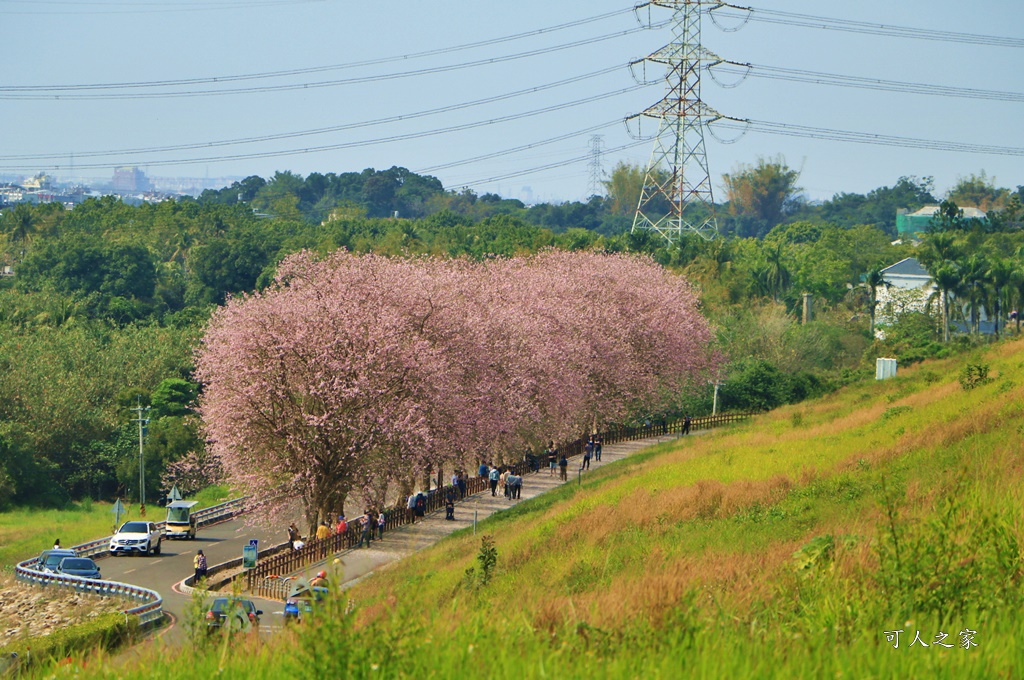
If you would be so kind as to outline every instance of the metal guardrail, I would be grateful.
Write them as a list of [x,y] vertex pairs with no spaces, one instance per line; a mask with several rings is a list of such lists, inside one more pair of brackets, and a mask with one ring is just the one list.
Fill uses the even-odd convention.
[[[300,549],[281,553],[262,561],[246,573],[248,591],[254,595],[269,599],[284,599],[290,586],[288,575],[310,564],[323,560],[336,553],[353,548],[360,543],[361,531],[358,518],[354,518],[344,533],[334,534],[323,539],[312,539]],[[643,439],[670,434],[682,434],[685,427],[685,418],[671,421],[654,422],[639,426],[615,426],[599,433],[605,444]],[[753,414],[722,414],[691,419],[689,431],[698,431],[749,419]],[[386,522],[384,531],[413,522],[416,517],[402,504],[384,511]],[[427,491],[426,513],[442,508],[451,484]],[[573,441],[561,445],[556,449],[570,459],[584,455],[588,434]],[[508,465],[514,474],[521,475],[543,468],[546,463],[540,456]],[[474,475],[467,479],[466,498],[489,489],[488,480]]]
[[111,581],[56,574],[40,571],[34,568],[38,563],[38,558],[32,558],[16,565],[15,578],[19,581],[42,587],[53,586],[72,589],[78,592],[108,597],[119,597],[136,601],[138,605],[125,610],[125,614],[139,617],[139,625],[144,627],[158,621],[162,616],[162,597],[155,591],[142,587]]
[[[33,558],[17,564],[14,577],[21,582],[43,587],[52,586],[72,589],[79,592],[106,597],[119,597],[136,601],[138,605],[125,610],[125,615],[138,616],[140,626],[144,627],[159,621],[163,616],[161,595],[156,591],[138,586],[112,581],[55,574],[36,569],[38,558]],[[245,511],[245,502],[249,497],[241,497],[192,513],[197,519],[197,528],[232,517]],[[109,543],[112,536],[71,547],[81,556],[97,558],[108,555]],[[165,522],[158,522],[157,527],[164,528]]]

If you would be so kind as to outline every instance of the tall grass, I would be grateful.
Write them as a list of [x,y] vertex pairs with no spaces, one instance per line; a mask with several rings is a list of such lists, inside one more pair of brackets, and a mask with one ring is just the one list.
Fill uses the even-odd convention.
[[[857,384],[817,402],[785,408],[729,431],[685,440],[596,470],[579,488],[571,484],[483,521],[479,529],[493,538],[497,557],[488,580],[466,578],[479,556],[479,537],[463,532],[363,582],[326,606],[304,631],[290,631],[270,641],[239,640],[231,653],[199,654],[193,667],[175,668],[167,651],[94,671],[112,678],[155,667],[156,678],[222,674],[227,677],[608,677],[1024,677],[1021,547],[1024,543],[1021,435],[1024,431],[1024,394],[1013,378],[1024,365],[1024,345],[1008,342],[969,360],[990,363],[992,382],[964,391],[956,381],[963,359],[928,363],[889,382]],[[975,631],[976,648],[960,648],[960,631]],[[886,637],[893,630],[903,630],[898,650]],[[938,633],[948,633],[949,650],[935,643]],[[910,646],[916,631],[930,647]]]

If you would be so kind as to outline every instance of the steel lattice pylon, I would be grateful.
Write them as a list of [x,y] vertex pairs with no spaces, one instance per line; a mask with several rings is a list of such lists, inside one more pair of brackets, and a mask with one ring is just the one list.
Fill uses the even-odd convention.
[[703,61],[709,57],[701,44],[701,15],[705,6],[716,6],[721,3],[702,0],[651,0],[636,9],[659,7],[673,10],[672,26],[673,38],[672,42],[646,58],[633,63],[632,67],[649,62],[666,66],[667,94],[657,103],[631,119],[647,117],[658,121],[658,129],[632,229],[655,231],[671,241],[679,241],[684,232],[691,231],[706,239],[713,239],[718,233],[704,138],[704,125],[721,117],[701,101],[700,77]]

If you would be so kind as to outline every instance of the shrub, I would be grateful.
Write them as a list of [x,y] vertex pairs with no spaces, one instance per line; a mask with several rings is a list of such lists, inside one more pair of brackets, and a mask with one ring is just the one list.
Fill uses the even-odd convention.
[[1011,523],[1001,516],[976,510],[966,502],[959,486],[939,502],[938,513],[917,525],[899,519],[894,500],[886,500],[887,523],[881,530],[882,539],[877,547],[879,562],[877,578],[890,603],[899,609],[899,615],[909,617],[921,614],[933,614],[942,622],[954,620],[972,612],[984,612],[1006,606],[1019,607],[1022,600],[1020,588],[1022,578],[1021,551]]
[[958,380],[963,390],[968,391],[989,383],[993,380],[989,376],[989,365],[978,363],[967,363],[960,372]]
[[112,651],[134,639],[138,629],[138,619],[119,612],[111,612],[97,617],[91,621],[56,630],[45,636],[29,638],[10,643],[0,649],[0,658],[7,658],[16,653],[21,667],[44,664],[66,658],[71,655],[97,648]]

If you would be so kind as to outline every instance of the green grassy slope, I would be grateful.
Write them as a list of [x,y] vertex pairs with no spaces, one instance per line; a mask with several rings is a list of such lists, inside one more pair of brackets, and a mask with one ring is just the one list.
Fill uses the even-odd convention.
[[[55,539],[60,539],[62,545],[68,547],[111,535],[114,522],[111,503],[103,502],[74,503],[69,507],[61,510],[25,508],[0,513],[0,566],[9,569],[19,562],[38,555],[41,551],[52,547]],[[194,497],[199,503],[196,509],[211,506],[228,499],[228,489],[224,486],[215,486],[204,490]],[[129,513],[120,517],[121,522],[140,518],[138,505],[124,503]],[[162,521],[166,515],[164,508],[154,505],[148,508],[148,519]]]
[[[357,585],[349,592],[355,608],[340,599],[328,605],[314,624],[264,643],[256,639],[214,645],[187,668],[176,667],[169,652],[154,651],[161,678],[221,674],[231,677],[550,677],[555,678],[710,677],[1024,677],[1021,564],[1024,407],[1024,343],[1012,341],[972,355],[913,367],[894,380],[854,385],[825,399],[781,409],[738,428],[669,444],[593,472],[580,488],[570,485],[485,520],[480,529],[495,542],[496,562],[484,579],[480,537],[464,532]],[[956,379],[966,364],[989,364],[991,381],[966,391]],[[116,676],[135,671],[117,663],[97,673]],[[901,629],[898,650],[884,633]],[[960,646],[971,630],[975,647]]]

